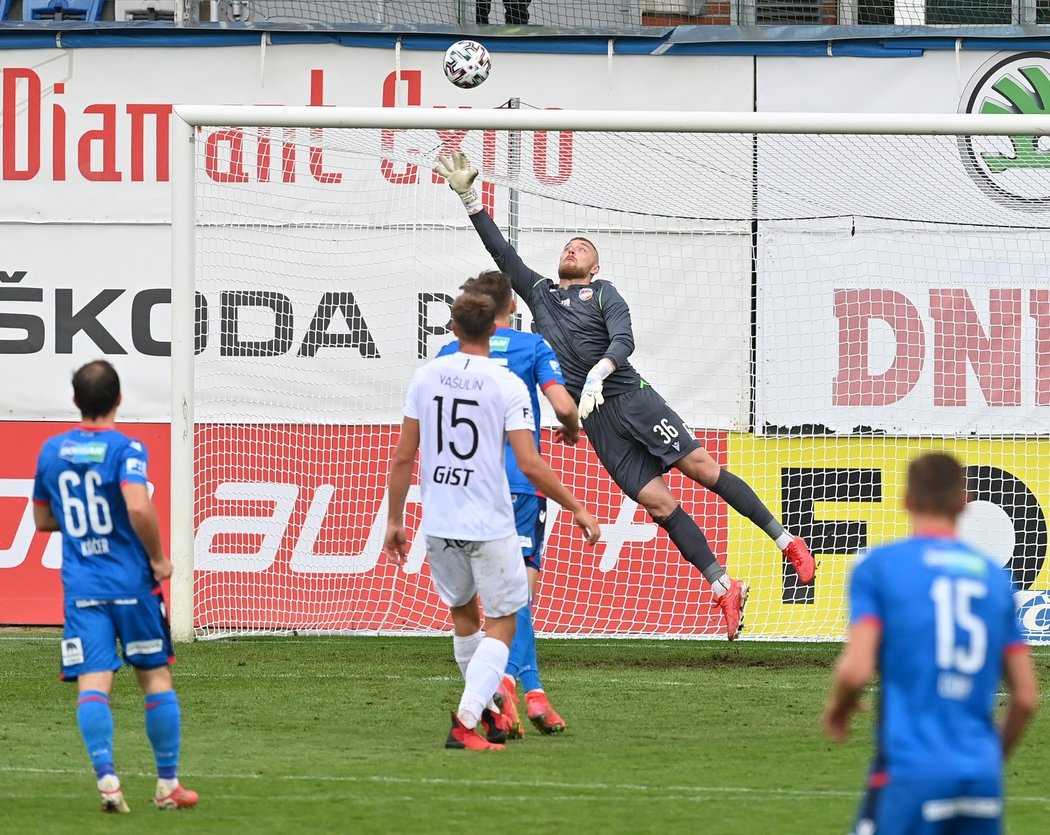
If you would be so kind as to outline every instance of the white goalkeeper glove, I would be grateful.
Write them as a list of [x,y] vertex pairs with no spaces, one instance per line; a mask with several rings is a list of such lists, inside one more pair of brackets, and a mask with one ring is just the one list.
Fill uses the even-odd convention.
[[579,404],[579,416],[581,421],[587,418],[593,410],[599,407],[604,403],[603,388],[604,379],[617,368],[611,359],[603,358],[588,372],[581,394]]
[[438,155],[438,162],[433,171],[446,179],[450,188],[458,194],[467,211],[469,216],[481,211],[483,207],[477,191],[473,184],[478,175],[478,171],[470,162],[466,155],[458,151],[453,151],[450,158]]

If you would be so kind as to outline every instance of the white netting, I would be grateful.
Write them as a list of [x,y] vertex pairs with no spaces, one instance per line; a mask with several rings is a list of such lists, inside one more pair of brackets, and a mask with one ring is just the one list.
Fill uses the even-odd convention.
[[[836,638],[842,635],[844,582],[855,549],[908,532],[899,499],[907,458],[930,447],[952,450],[967,464],[974,496],[965,531],[1010,562],[1019,589],[1045,588],[1046,524],[1037,498],[1050,490],[1046,435],[1050,428],[1050,228],[1044,170],[1022,151],[1038,146],[1033,138],[888,136],[206,128],[197,141],[197,287],[203,326],[196,363],[196,522],[195,626],[199,633],[261,629],[422,631],[448,628],[417,544],[406,576],[379,560],[388,465],[410,372],[448,340],[448,306],[462,280],[492,265],[457,198],[429,172],[437,153],[459,146],[483,169],[483,200],[529,265],[551,276],[566,239],[580,233],[597,243],[603,270],[631,305],[637,348],[632,362],[695,430],[714,457],[752,485],[776,516],[808,540],[821,566],[814,587],[802,589],[769,539],[713,495],[672,473],[669,483],[733,573],[752,583],[746,636]],[[646,515],[616,489],[586,442],[573,450],[548,443],[543,446],[557,472],[598,512],[606,537],[593,552],[581,547],[567,514],[552,512],[536,617],[539,631],[563,635],[718,636],[722,625],[705,584]]]

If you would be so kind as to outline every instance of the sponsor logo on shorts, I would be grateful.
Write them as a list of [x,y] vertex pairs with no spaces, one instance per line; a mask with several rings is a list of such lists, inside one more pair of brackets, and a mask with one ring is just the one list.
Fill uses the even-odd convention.
[[134,641],[127,644],[126,649],[126,654],[130,656],[149,655],[158,653],[163,651],[163,643],[162,639],[155,639],[146,641]]
[[78,636],[73,638],[63,638],[61,646],[62,660],[63,666],[73,666],[84,662],[84,655],[82,641]]
[[519,536],[519,541],[522,548],[531,548],[533,545],[533,541],[531,537],[525,536]]

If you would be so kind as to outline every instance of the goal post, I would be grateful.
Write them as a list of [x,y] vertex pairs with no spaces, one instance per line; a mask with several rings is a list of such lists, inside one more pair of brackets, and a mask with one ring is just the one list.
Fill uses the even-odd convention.
[[[596,241],[603,271],[630,303],[638,347],[631,360],[720,462],[749,482],[777,517],[809,541],[821,566],[814,587],[799,587],[771,541],[710,493],[671,472],[670,484],[731,571],[752,583],[746,637],[828,640],[843,636],[847,569],[857,549],[908,533],[898,500],[907,459],[925,449],[948,449],[964,461],[972,500],[963,530],[1009,565],[1023,606],[1048,590],[1046,509],[1050,507],[1050,172],[1050,117],[1029,115],[725,113],[177,105],[173,131],[171,527],[173,635],[178,639],[253,631],[427,633],[447,628],[416,541],[406,574],[378,561],[385,510],[385,476],[409,376],[448,339],[448,304],[465,278],[492,266],[456,196],[430,172],[437,155],[462,148],[480,168],[484,204],[533,269],[553,275],[560,246],[577,233]],[[638,505],[620,494],[585,441],[575,450],[554,445],[546,428],[543,451],[561,477],[597,511],[606,535],[594,552],[580,547],[566,514],[550,509],[537,620],[539,632],[552,635],[718,638],[720,624],[706,585]]]

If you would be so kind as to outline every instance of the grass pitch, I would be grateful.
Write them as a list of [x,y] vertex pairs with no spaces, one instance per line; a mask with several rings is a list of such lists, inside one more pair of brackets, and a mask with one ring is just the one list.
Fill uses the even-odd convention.
[[[832,745],[820,735],[819,718],[838,645],[584,640],[540,640],[540,661],[550,699],[569,724],[565,734],[548,738],[532,731],[500,752],[448,751],[442,745],[462,685],[449,638],[264,638],[204,642],[182,647],[174,671],[183,711],[182,782],[202,794],[198,809],[162,814],[152,809],[153,762],[143,727],[142,701],[129,670],[119,673],[113,696],[116,759],[132,814],[108,817],[99,813],[93,775],[76,727],[74,686],[58,683],[58,635],[26,632],[0,635],[0,831],[16,833],[207,832],[458,833],[692,833],[804,835],[846,832],[854,815],[871,749],[870,716],[861,717],[848,744]],[[1008,767],[1007,833],[1045,833],[1050,816],[1046,714],[1038,716]],[[1036,651],[1043,692],[1050,683],[1050,653]]]

